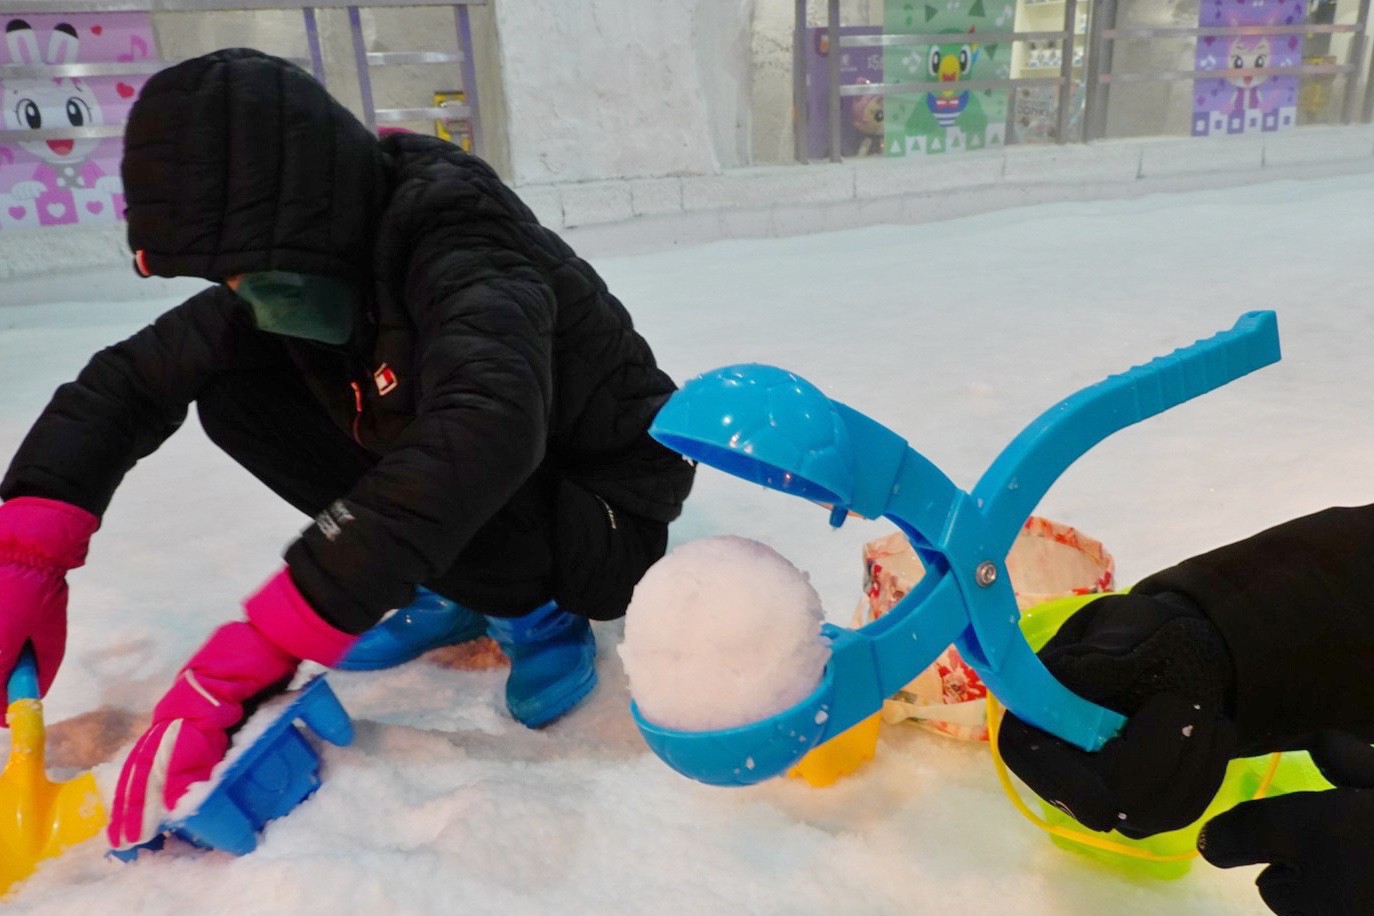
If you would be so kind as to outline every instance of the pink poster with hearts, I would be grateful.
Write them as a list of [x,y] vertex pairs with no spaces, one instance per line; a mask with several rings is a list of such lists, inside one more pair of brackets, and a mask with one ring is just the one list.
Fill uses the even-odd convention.
[[[123,145],[120,137],[15,140],[15,133],[95,125],[122,125],[147,75],[0,80],[5,138],[0,144],[0,229],[11,230],[60,225],[112,223],[123,218],[124,205],[118,169]],[[148,13],[8,13],[0,14],[4,35],[0,64],[32,66],[98,62],[103,63],[144,61],[157,58],[153,28]]]

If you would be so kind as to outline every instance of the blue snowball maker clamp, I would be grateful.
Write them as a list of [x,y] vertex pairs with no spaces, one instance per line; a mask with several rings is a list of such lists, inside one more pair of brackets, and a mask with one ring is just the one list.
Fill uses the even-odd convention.
[[354,736],[353,723],[322,675],[309,681],[273,721],[229,765],[222,778],[191,814],[163,823],[156,838],[133,849],[111,851],[110,855],[125,861],[135,860],[141,851],[161,849],[168,834],[200,847],[244,855],[256,849],[258,835],[268,822],[288,814],[320,786],[319,754],[295,723],[299,719],[322,739],[341,747],[351,743]]
[[1027,426],[997,457],[970,493],[957,488],[938,468],[895,433],[786,370],[756,363],[726,367],[693,378],[665,404],[650,429],[651,436],[683,455],[752,482],[833,507],[829,522],[837,528],[849,514],[892,520],[910,540],[927,571],[917,586],[884,616],[856,630],[825,624],[833,653],[814,693],[787,711],[740,727],[710,731],[676,731],[646,720],[633,702],[630,709],[644,738],[657,755],[683,775],[711,785],[749,785],[785,772],[810,750],[879,711],[884,700],[913,679],[953,643],[1007,708],[1024,720],[1086,750],[1097,750],[1120,730],[1125,718],[1073,694],[1049,674],[1023,638],[1005,558],[1026,519],[1055,480],[1079,457],[1105,437],[1280,359],[1276,313],[1264,311],[1244,314],[1231,329],[1091,385],[1059,402]]

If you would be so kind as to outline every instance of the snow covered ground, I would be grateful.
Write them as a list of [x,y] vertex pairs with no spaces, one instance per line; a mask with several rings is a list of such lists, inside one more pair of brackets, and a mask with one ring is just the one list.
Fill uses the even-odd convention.
[[[1008,441],[1043,409],[1086,384],[1225,328],[1248,309],[1278,309],[1284,361],[1113,437],[1072,466],[1037,510],[1105,542],[1127,584],[1161,566],[1310,510],[1374,500],[1374,274],[1374,176],[1364,175],[1109,202],[1038,206],[910,227],[881,227],[781,240],[733,241],[597,262],[676,379],[730,363],[756,360],[787,367],[898,431],[966,488]],[[45,865],[5,906],[12,913],[700,913],[1223,914],[1264,912],[1250,884],[1258,869],[1219,872],[1200,863],[1176,882],[1126,877],[1056,848],[1018,815],[998,789],[986,749],[904,727],[885,727],[875,762],[828,790],[785,779],[743,789],[712,788],[680,777],[646,750],[627,712],[627,689],[617,653],[620,625],[598,625],[603,683],[585,707],[545,732],[525,731],[501,711],[501,670],[457,670],[424,661],[394,672],[330,676],[359,729],[354,746],[326,751],[327,780],[318,795],[268,830],[259,851],[242,859],[182,849],[121,866],[94,840]],[[193,419],[126,479],[93,543],[88,566],[73,574],[69,657],[46,706],[59,758],[108,761],[193,649],[278,564],[280,551],[306,521],[210,446]],[[846,623],[861,592],[860,544],[891,529],[884,523],[852,520],[836,533],[816,506],[703,469],[673,542],[726,533],[760,539],[810,573],[832,621]],[[95,349],[129,334],[174,302],[105,303],[96,288],[87,301],[37,303],[0,310],[0,453],[7,459],[55,386],[72,376]]]

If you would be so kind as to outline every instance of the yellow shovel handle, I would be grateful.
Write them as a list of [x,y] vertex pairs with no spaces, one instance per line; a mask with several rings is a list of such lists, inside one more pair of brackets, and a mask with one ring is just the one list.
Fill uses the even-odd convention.
[[45,781],[45,731],[41,701],[34,699],[18,699],[7,706],[7,717],[11,738],[11,747],[9,759],[0,778],[0,784],[9,787],[28,787],[41,780]]

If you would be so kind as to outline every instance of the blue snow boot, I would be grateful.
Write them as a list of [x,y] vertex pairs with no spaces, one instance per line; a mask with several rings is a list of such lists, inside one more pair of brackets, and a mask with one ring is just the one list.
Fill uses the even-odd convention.
[[366,671],[395,667],[411,660],[432,649],[477,639],[485,634],[487,621],[483,616],[422,587],[417,587],[414,600],[362,634],[344,657],[334,667],[341,670]]
[[487,631],[511,661],[511,671],[506,682],[506,702],[511,715],[527,727],[538,728],[550,723],[570,711],[590,693],[597,683],[595,664],[595,639],[587,619],[565,611],[552,601],[523,616],[513,618],[487,617]]

